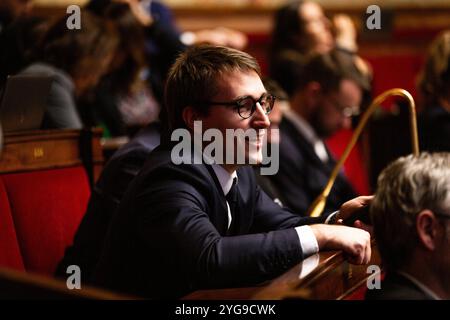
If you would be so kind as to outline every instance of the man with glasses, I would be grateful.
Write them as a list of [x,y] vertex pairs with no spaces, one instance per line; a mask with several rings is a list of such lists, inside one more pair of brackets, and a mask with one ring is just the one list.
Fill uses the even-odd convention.
[[[161,145],[150,154],[145,165],[130,185],[112,221],[102,254],[93,279],[96,284],[116,290],[153,298],[176,298],[198,289],[254,285],[277,275],[319,250],[333,249],[344,250],[350,261],[359,264],[368,262],[371,254],[370,236],[366,231],[351,227],[323,224],[324,218],[303,218],[277,205],[258,187],[251,167],[235,163],[211,164],[190,162],[177,165],[172,157],[172,133],[181,128],[194,133],[194,122],[201,121],[203,130],[216,129],[225,134],[226,130],[255,130],[260,133],[257,139],[262,139],[269,124],[268,115],[273,105],[273,98],[267,94],[261,81],[259,67],[255,59],[245,53],[224,47],[200,46],[189,49],[178,58],[169,74],[165,90],[167,130],[162,136]],[[335,219],[345,219],[371,199],[362,197],[349,202],[336,214]],[[261,144],[256,141],[256,151],[252,151],[248,140],[245,156],[246,162],[253,158],[261,158]]]
[[417,157],[409,156],[400,158],[388,166],[379,176],[377,191],[371,206],[371,216],[376,240],[386,272],[386,276],[379,289],[369,290],[366,295],[366,299],[450,299],[450,153],[440,153],[432,154],[424,153]]
[[[353,56],[340,50],[333,50],[329,53],[313,56],[300,71],[295,73],[300,76],[296,81],[296,89],[290,98],[291,109],[284,112],[280,128],[280,167],[279,172],[271,177],[274,184],[283,194],[283,203],[296,212],[306,213],[308,207],[323,190],[334,167],[336,162],[323,141],[342,128],[349,128],[351,124],[351,116],[358,114],[363,97],[363,91],[369,88],[365,75],[361,74],[356,67]],[[338,209],[341,203],[355,197],[355,192],[342,172],[336,180],[328,199],[325,213],[328,214]]]

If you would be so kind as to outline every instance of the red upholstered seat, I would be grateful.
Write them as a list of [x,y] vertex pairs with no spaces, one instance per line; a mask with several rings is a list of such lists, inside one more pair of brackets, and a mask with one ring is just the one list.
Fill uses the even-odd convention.
[[[370,194],[370,189],[368,179],[368,171],[363,159],[362,151],[360,145],[357,143],[349,155],[346,162],[344,164],[344,171],[349,181],[357,193],[362,195],[366,195]],[[340,158],[344,151],[353,134],[353,130],[348,130],[342,129],[326,141],[327,145],[337,161]]]
[[7,267],[12,268],[23,271],[24,267],[20,250],[17,238],[13,220],[11,214],[9,202],[3,181],[0,176],[0,267]]
[[365,295],[368,289],[367,290],[367,285],[364,283],[362,286],[357,289],[352,293],[343,299],[346,300],[363,300],[365,299]]
[[90,192],[87,175],[82,166],[70,168],[46,170],[25,173],[3,174],[2,178],[8,194],[9,202],[25,269],[29,271],[47,274],[52,274],[63,255],[65,249],[72,241],[75,232],[85,211]]

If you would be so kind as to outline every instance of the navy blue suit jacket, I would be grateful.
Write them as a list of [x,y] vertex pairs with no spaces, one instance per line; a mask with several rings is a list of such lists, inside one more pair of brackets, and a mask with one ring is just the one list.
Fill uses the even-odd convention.
[[280,274],[300,261],[303,257],[297,233],[293,227],[308,223],[323,222],[323,218],[303,218],[279,207],[257,186],[252,168],[244,167],[237,171],[240,208],[235,218],[237,226],[231,236],[226,236],[228,220],[225,196],[211,167],[205,164],[191,165],[187,164],[175,165],[171,161],[169,149],[160,146],[151,153],[145,165],[128,189],[112,222],[101,259],[94,276],[94,283],[112,289],[153,298],[175,298],[197,289],[251,285]]
[[439,106],[429,107],[424,110],[420,116],[419,121],[420,146],[422,150],[432,152],[450,152],[450,112]]
[[[280,127],[280,165],[278,173],[270,177],[282,196],[281,201],[295,212],[301,214],[305,214],[310,205],[322,191],[326,184],[336,162],[328,150],[329,162],[325,164],[316,154],[313,147],[288,119],[283,118]],[[339,209],[342,203],[356,197],[355,192],[343,174],[339,174],[328,198],[325,213],[330,213]]]

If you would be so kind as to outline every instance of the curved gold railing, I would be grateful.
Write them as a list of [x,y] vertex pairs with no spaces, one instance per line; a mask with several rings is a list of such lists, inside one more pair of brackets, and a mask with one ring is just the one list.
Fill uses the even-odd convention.
[[410,117],[410,122],[411,140],[413,152],[414,155],[419,155],[419,147],[417,126],[415,102],[413,98],[409,92],[400,88],[395,88],[384,92],[375,98],[364,114],[355,130],[353,135],[343,154],[334,168],[328,181],[322,193],[317,197],[308,210],[308,215],[315,217],[320,216],[324,210],[327,198],[331,190],[337,176],[342,166],[358,139],[369,118],[378,106],[387,98],[393,96],[400,96],[405,98],[409,101]]

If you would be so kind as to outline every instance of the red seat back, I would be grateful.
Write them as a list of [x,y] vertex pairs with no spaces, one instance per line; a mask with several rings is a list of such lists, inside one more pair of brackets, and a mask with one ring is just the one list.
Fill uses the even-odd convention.
[[23,259],[23,263],[27,271],[37,272],[45,274],[52,274],[63,255],[65,249],[72,241],[75,232],[85,211],[90,192],[88,180],[85,170],[82,166],[69,168],[46,170],[22,173],[4,174],[2,178],[8,194],[9,202],[19,244]]
[[13,268],[19,270],[24,270],[24,267],[20,250],[12,217],[8,198],[6,190],[3,181],[0,176],[0,266],[5,267]]
[[[370,194],[368,171],[364,161],[361,145],[357,143],[350,153],[343,167],[347,178],[357,193],[361,195],[366,195]],[[343,153],[353,134],[353,130],[342,129],[326,141],[327,145],[337,161]]]

